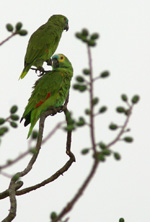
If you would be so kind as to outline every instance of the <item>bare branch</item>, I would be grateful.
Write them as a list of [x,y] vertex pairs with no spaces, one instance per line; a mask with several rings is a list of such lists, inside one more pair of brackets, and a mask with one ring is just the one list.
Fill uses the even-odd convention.
[[124,124],[123,125],[119,133],[114,140],[111,141],[107,146],[107,148],[109,148],[117,142],[119,141],[123,133],[125,132],[125,128],[126,128],[129,121],[130,117],[132,113],[133,106],[134,105],[130,106],[129,113],[127,116],[127,117]]
[[89,46],[87,44],[88,54],[89,63],[90,75],[90,84],[89,82],[90,87],[89,92],[90,96],[89,94],[90,98],[90,132],[91,136],[92,148],[95,154],[96,152],[95,136],[94,133],[94,114],[93,97],[94,99],[93,92],[93,73],[92,62],[91,51]]
[[11,35],[1,42],[0,41],[0,46],[4,44],[6,42],[11,38],[17,34],[16,32],[12,33]]

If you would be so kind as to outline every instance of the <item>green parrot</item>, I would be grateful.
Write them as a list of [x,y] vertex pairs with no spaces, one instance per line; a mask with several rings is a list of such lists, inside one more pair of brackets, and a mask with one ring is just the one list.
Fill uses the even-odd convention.
[[71,64],[69,60],[62,54],[57,54],[52,57],[52,71],[46,72],[41,78],[37,80],[33,88],[35,88],[34,89],[29,100],[22,117],[20,122],[24,119],[25,119],[24,126],[26,126],[31,123],[29,131],[27,139],[28,138],[29,138],[32,132],[33,128],[43,112],[47,110],[50,107],[58,107],[63,105],[68,95],[71,79],[73,75],[73,69]]
[[31,66],[35,66],[39,69],[42,69],[43,62],[46,61],[48,62],[50,57],[52,56],[57,48],[58,45],[63,31],[64,30],[68,31],[69,27],[68,24],[68,20],[65,16],[61,15],[52,15],[46,23],[37,29],[30,37],[25,57],[24,66],[24,68],[21,74],[19,79],[23,79],[28,72],[31,67]]

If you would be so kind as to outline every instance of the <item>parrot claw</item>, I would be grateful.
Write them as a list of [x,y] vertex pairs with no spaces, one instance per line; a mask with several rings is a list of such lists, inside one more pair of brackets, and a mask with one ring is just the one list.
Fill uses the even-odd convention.
[[36,72],[39,71],[41,73],[37,76],[39,77],[43,76],[45,71],[43,67],[38,67]]

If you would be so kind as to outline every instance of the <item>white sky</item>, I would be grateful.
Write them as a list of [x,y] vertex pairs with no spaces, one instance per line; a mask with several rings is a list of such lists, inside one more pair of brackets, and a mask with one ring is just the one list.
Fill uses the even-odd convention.
[[[82,69],[87,67],[87,57],[85,45],[74,37],[75,32],[79,31],[84,27],[88,28],[91,32],[98,32],[101,37],[98,42],[97,47],[92,50],[95,77],[103,70],[109,70],[112,76],[106,80],[102,80],[96,83],[95,87],[95,95],[100,96],[101,104],[109,107],[108,113],[102,117],[98,117],[96,123],[96,136],[98,141],[110,141],[116,132],[109,132],[108,126],[111,121],[121,124],[124,119],[115,112],[115,107],[122,104],[119,96],[123,93],[127,93],[130,97],[135,94],[139,94],[141,98],[140,103],[134,109],[129,126],[132,130],[129,135],[133,136],[135,141],[130,145],[120,142],[113,149],[121,153],[122,160],[118,162],[110,157],[105,163],[101,165],[95,176],[82,197],[73,209],[68,215],[71,222],[82,221],[93,222],[117,222],[120,217],[124,217],[129,222],[150,222],[150,176],[149,172],[150,164],[150,149],[148,139],[150,135],[149,129],[150,119],[149,90],[150,52],[150,33],[149,29],[150,25],[150,4],[148,0],[81,0],[62,0],[53,1],[49,0],[27,0],[23,1],[15,0],[11,1],[5,0],[0,0],[0,41],[6,38],[9,34],[5,28],[6,23],[10,23],[15,24],[20,21],[23,22],[24,28],[28,30],[29,34],[25,37],[16,36],[0,48],[0,58],[1,64],[0,68],[1,76],[0,87],[1,117],[6,117],[9,113],[9,108],[14,104],[18,104],[20,117],[22,115],[28,99],[31,93],[31,88],[37,78],[33,71],[29,72],[25,79],[18,81],[20,75],[23,68],[24,57],[29,37],[39,26],[46,22],[51,15],[56,14],[62,14],[68,17],[70,28],[68,32],[64,32],[56,52],[65,54],[70,60],[74,68],[74,77],[80,74]],[[17,216],[15,222],[25,222],[30,221],[34,222],[49,221],[49,213],[55,209],[58,213],[73,196],[90,170],[92,162],[90,155],[86,157],[81,156],[80,152],[82,148],[90,146],[89,133],[87,128],[76,131],[73,136],[72,148],[77,160],[65,174],[54,182],[38,190],[17,198],[18,204]],[[47,144],[43,146],[37,161],[32,170],[27,176],[23,178],[24,183],[24,187],[40,182],[55,172],[66,162],[67,158],[65,152],[65,134],[59,130],[57,134]],[[3,139],[0,152],[0,164],[4,163],[8,159],[14,158],[20,153],[27,149],[27,144],[26,137],[29,130],[21,124],[17,130],[13,130]],[[86,93],[82,95],[75,91],[71,90],[69,109],[73,111],[75,117],[80,116],[88,105],[88,97]],[[45,133],[53,128],[57,122],[63,120],[63,114],[59,114],[54,117],[49,117],[46,121]],[[9,207],[9,199],[0,201],[0,221],[7,215]],[[24,160],[5,172],[12,174],[23,169],[28,162],[29,157]],[[0,175],[0,192],[7,188],[10,180]]]

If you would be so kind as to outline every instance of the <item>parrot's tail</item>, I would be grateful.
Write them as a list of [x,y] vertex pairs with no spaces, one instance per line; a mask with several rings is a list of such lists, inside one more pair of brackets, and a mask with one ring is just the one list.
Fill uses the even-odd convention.
[[[27,140],[31,135],[32,134],[32,131],[37,121],[38,121],[38,118],[34,118],[34,120],[31,122],[30,128],[28,133]],[[34,111],[33,111],[34,112]],[[33,114],[34,114],[34,113]]]
[[34,126],[31,125],[28,133],[27,139],[30,137]]
[[30,68],[29,66],[26,66],[23,70],[19,78],[19,79],[23,79],[26,75],[28,72]]

